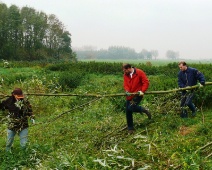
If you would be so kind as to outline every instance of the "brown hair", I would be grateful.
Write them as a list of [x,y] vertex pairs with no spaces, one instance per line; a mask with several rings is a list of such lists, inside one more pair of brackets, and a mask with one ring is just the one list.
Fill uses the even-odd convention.
[[19,88],[15,88],[12,93],[16,98],[24,98],[24,96],[22,90]]
[[132,67],[131,64],[125,63],[127,64],[123,64],[123,69],[127,69]]
[[177,64],[180,65],[182,64],[183,66],[187,66],[186,62],[185,61],[181,61]]

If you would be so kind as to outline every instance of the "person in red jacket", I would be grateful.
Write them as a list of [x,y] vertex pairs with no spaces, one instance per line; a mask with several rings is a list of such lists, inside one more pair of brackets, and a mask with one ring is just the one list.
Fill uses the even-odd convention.
[[[146,90],[148,89],[149,85],[149,81],[144,71],[141,70],[131,66],[130,64],[123,64],[123,68],[124,76],[123,75],[124,81],[124,88],[126,95],[126,114],[127,126],[130,134],[131,133],[134,131],[133,122],[133,112],[144,113],[148,116],[149,119],[151,119],[151,113],[145,108],[139,105],[143,97]],[[137,95],[132,95],[129,93],[137,93]]]

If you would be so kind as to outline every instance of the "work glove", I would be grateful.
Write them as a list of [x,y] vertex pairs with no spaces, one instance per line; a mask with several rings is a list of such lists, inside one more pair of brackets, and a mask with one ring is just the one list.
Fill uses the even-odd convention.
[[131,96],[131,94],[127,91],[125,92],[126,96]]
[[201,88],[204,86],[200,83],[198,83],[200,89]]
[[30,122],[33,124],[35,124],[35,119],[32,118],[31,120],[30,118]]
[[141,91],[139,91],[137,92],[139,96],[143,96],[145,94]]

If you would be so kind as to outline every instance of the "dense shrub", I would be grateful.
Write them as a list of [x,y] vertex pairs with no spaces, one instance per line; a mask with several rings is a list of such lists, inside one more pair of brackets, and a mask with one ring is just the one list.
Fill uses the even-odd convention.
[[99,74],[116,74],[122,72],[122,63],[114,63],[100,62],[96,62],[92,61],[94,62],[84,62],[70,63],[66,63],[60,64],[62,63],[57,64],[53,64],[48,66],[47,69],[53,71],[69,71],[69,70],[73,72],[75,70],[83,70],[84,72],[92,74],[92,73]]
[[5,85],[9,85],[15,83],[16,81],[23,80],[24,81],[27,77],[25,75],[17,74],[15,75],[13,75],[5,77],[3,75],[2,79],[3,77],[2,81],[3,80]]
[[68,89],[72,90],[78,86],[83,78],[85,74],[86,73],[82,70],[83,71],[79,70],[75,70],[71,72],[69,71],[60,72],[59,76],[59,80],[58,81],[60,82],[60,86],[61,85],[63,90],[68,90]]
[[63,71],[74,70],[73,65],[71,64],[57,63],[59,64],[52,64],[48,66],[47,65],[47,70],[54,71]]

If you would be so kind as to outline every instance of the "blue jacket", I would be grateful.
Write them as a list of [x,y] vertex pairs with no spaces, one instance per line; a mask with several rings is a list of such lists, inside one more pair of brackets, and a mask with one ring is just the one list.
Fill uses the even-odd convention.
[[193,86],[197,84],[197,80],[198,81],[203,85],[205,84],[205,80],[204,76],[201,72],[194,68],[188,67],[187,66],[187,70],[183,71],[179,71],[178,76],[178,86],[181,88],[183,88],[187,86]]

